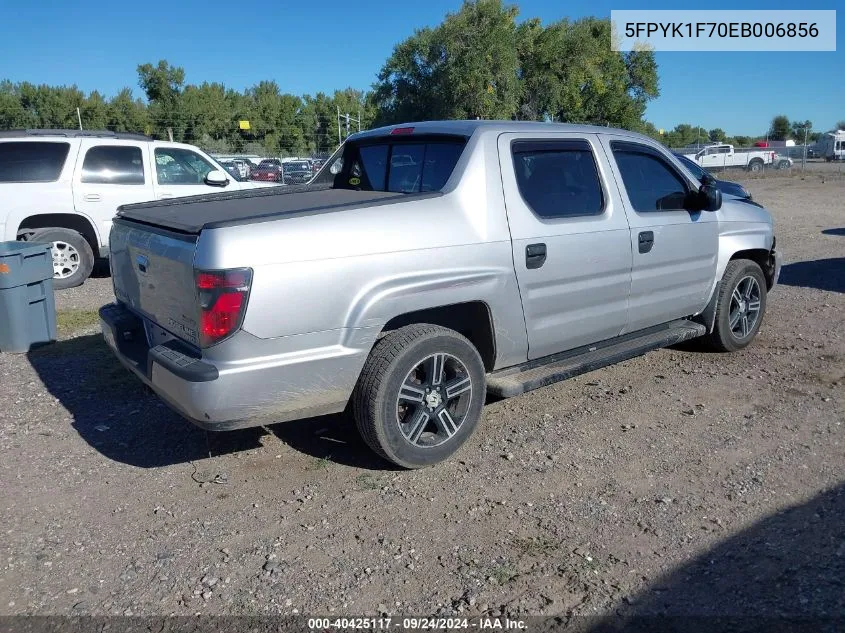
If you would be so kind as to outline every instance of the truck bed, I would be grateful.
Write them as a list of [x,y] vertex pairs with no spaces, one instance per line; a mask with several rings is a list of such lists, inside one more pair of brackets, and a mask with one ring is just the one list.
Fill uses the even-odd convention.
[[153,225],[188,234],[198,234],[202,229],[262,222],[276,219],[281,215],[331,212],[365,206],[379,205],[440,196],[440,191],[414,194],[336,189],[326,186],[301,185],[219,193],[124,205],[118,209],[117,217]]

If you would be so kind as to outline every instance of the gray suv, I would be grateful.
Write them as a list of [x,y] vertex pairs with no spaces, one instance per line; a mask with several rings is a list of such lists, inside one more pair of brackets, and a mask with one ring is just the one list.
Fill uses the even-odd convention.
[[487,393],[506,398],[661,347],[696,338],[712,349],[735,352],[749,344],[759,329],[780,268],[771,215],[757,203],[723,197],[712,184],[699,182],[671,153],[651,139],[625,130],[558,124],[446,120],[393,126],[352,135],[308,185],[127,205],[120,210],[111,230],[111,264],[117,302],[100,309],[104,337],[122,362],[179,413],[205,429],[226,430],[350,410],[366,443],[383,457],[407,469],[434,464],[452,455],[476,428]]

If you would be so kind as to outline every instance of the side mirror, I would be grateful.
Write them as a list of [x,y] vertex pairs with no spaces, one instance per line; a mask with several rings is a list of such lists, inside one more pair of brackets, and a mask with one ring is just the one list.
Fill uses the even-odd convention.
[[706,211],[716,211],[722,207],[722,195],[720,190],[715,186],[711,184],[703,184],[699,189],[698,196],[700,209]]
[[228,186],[229,180],[225,173],[219,170],[211,170],[205,175],[204,183],[210,186],[223,187]]
[[701,178],[701,184],[711,186],[715,185],[716,180],[710,172],[705,171]]

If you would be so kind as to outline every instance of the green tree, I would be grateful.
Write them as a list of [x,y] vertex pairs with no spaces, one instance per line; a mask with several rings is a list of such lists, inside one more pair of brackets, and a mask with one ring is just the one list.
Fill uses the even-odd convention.
[[84,100],[80,108],[80,117],[84,128],[89,129],[101,130],[107,128],[109,116],[109,111],[108,104],[101,94],[97,91],[93,91]]
[[413,36],[397,45],[379,73],[375,89],[375,102],[379,109],[379,121],[383,123],[407,120],[470,118],[510,118],[517,112],[521,93],[517,47],[516,7],[503,5],[500,0],[473,0],[465,2],[457,13],[447,15],[444,21],[433,29],[426,28],[415,32]]
[[838,130],[845,130],[845,119],[837,121],[835,129]]
[[719,142],[725,142],[727,137],[726,133],[720,128],[715,128],[708,131],[710,141]]
[[149,102],[149,110],[153,134],[164,136],[171,132],[175,140],[183,140],[186,126],[181,107],[181,99],[185,78],[184,68],[172,66],[165,60],[160,60],[156,66],[149,63],[138,65],[137,70],[139,79],[138,84],[144,91]]
[[146,105],[139,99],[134,99],[130,88],[123,88],[115,97],[108,102],[107,109],[107,128],[114,131],[151,134],[151,130]]
[[771,122],[768,134],[769,139],[774,140],[783,141],[788,139],[791,133],[791,128],[789,119],[784,115],[778,115],[773,118]]

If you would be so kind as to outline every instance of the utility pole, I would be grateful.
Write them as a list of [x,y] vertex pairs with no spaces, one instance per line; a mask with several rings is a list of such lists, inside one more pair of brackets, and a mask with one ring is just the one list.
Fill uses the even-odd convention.
[[346,134],[347,138],[350,134],[351,130],[350,122],[356,122],[358,125],[358,131],[361,132],[361,124],[360,109],[356,120],[349,112],[341,114],[338,105],[338,111],[337,115],[338,119],[338,125],[339,143],[342,143],[341,132],[342,121],[345,126]]
[[337,108],[337,112],[338,134],[338,145],[342,144],[341,124],[340,119],[340,110],[338,105]]
[[807,148],[808,132],[809,126],[805,125],[804,128],[805,133],[804,136],[804,143],[802,161],[802,172],[806,171],[805,170],[807,154]]
[[82,130],[83,128],[81,118],[80,108],[78,106],[76,109],[78,120],[79,125],[79,129]]

